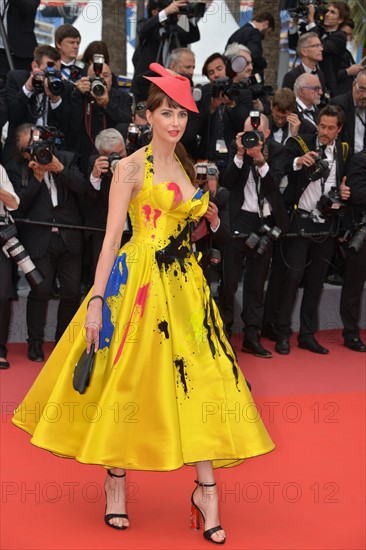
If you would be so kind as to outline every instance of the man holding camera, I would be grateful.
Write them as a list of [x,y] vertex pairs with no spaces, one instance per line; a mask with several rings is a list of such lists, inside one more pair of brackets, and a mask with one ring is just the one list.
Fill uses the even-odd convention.
[[[200,33],[197,23],[204,13],[206,2],[192,3],[193,12],[191,12],[188,0],[149,0],[147,4],[148,18],[138,21],[137,26],[138,43],[133,58],[135,70],[132,85],[132,90],[136,102],[147,100],[149,83],[143,76],[149,69],[149,65],[155,61],[167,67],[168,65],[171,51],[180,47],[185,47],[200,40]],[[188,31],[179,24],[179,17],[187,12],[188,18]]]
[[292,211],[292,219],[290,233],[297,233],[299,237],[289,237],[283,240],[282,248],[283,266],[280,289],[281,298],[277,319],[275,323],[276,343],[276,352],[283,355],[290,354],[291,319],[298,289],[302,281],[304,286],[300,316],[300,329],[298,337],[298,347],[320,354],[327,354],[328,350],[319,344],[314,336],[318,328],[318,308],[324,281],[328,271],[329,265],[335,250],[336,240],[335,236],[339,225],[338,214],[342,206],[339,194],[340,186],[347,171],[351,155],[349,144],[337,141],[345,117],[340,108],[328,105],[320,111],[316,136],[291,137],[287,142],[288,160],[287,167],[289,183],[283,194],[285,202]]
[[260,345],[260,333],[262,325],[264,309],[264,287],[270,263],[272,251],[272,243],[288,225],[288,218],[279,188],[284,172],[286,154],[284,146],[272,140],[268,140],[270,133],[267,117],[257,112],[252,112],[250,117],[245,120],[244,131],[238,133],[230,148],[230,159],[225,177],[225,185],[230,191],[230,217],[232,233],[238,233],[238,238],[233,237],[225,248],[224,257],[222,294],[220,298],[220,308],[228,334],[231,334],[234,317],[234,298],[242,272],[243,259],[246,258],[243,292],[243,302],[242,319],[244,323],[244,334],[242,350],[262,358],[271,358],[272,354]]
[[81,256],[83,245],[82,230],[59,228],[57,224],[72,224],[77,226],[83,224],[77,197],[83,195],[86,189],[86,182],[76,163],[75,154],[64,151],[56,151],[52,138],[44,136],[52,131],[48,128],[37,128],[27,123],[17,128],[16,135],[17,151],[21,160],[15,158],[8,166],[8,172],[16,191],[20,198],[20,204],[16,214],[17,218],[53,224],[46,227],[18,223],[19,236],[22,243],[36,266],[44,277],[44,281],[30,290],[27,301],[28,357],[34,361],[44,361],[44,355],[42,347],[48,303],[51,296],[52,285],[56,274],[60,283],[60,300],[58,312],[55,340],[59,340],[70,322],[80,303]]
[[[89,162],[89,180],[87,186],[87,190],[85,214],[85,225],[105,229],[108,211],[109,190],[114,169],[118,160],[127,156],[124,139],[119,131],[113,128],[109,128],[99,133],[96,138],[95,144],[98,154],[91,155]],[[90,288],[94,280],[95,271],[104,238],[104,232],[96,231],[91,233],[88,243],[91,259],[88,265],[88,276],[87,287]]]
[[350,225],[352,235],[345,249],[346,253],[344,276],[340,304],[340,313],[343,325],[343,332],[344,344],[348,349],[358,352],[366,352],[366,346],[360,337],[359,321],[361,312],[362,296],[366,279],[366,146],[365,149],[352,157],[352,162],[348,174],[346,184],[341,186],[341,197],[350,208]]
[[76,151],[81,155],[81,167],[84,173],[87,174],[89,157],[93,150],[96,136],[103,130],[107,128],[113,128],[120,123],[131,122],[132,116],[131,106],[132,99],[129,93],[112,87],[112,73],[110,68],[104,61],[104,55],[94,54],[93,62],[88,69],[88,76],[82,77],[75,83],[75,88],[72,94],[72,125],[76,139]]
[[18,126],[27,122],[38,125],[47,126],[53,126],[62,131],[66,138],[66,144],[70,127],[71,111],[70,93],[72,88],[70,84],[61,80],[60,65],[60,54],[54,47],[43,45],[35,48],[31,74],[24,70],[15,70],[8,73],[5,91],[8,109],[9,128],[2,155],[3,160],[6,164],[13,156],[15,145],[15,131]]

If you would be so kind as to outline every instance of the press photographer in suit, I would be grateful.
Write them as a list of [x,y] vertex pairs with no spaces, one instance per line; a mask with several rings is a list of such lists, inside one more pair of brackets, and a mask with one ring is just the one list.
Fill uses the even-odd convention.
[[71,110],[70,96],[72,88],[70,83],[61,81],[60,67],[61,68],[60,54],[53,46],[42,45],[35,48],[31,74],[25,70],[15,70],[8,73],[6,82],[5,93],[8,109],[9,128],[3,151],[3,159],[5,164],[13,157],[15,146],[15,132],[17,127],[27,122],[44,126],[53,126],[61,130],[65,137],[63,148],[67,145],[68,133],[70,128]]
[[[38,129],[27,123],[17,129],[16,140],[19,157],[14,159],[8,166],[8,174],[20,199],[20,204],[15,217],[20,218],[28,218],[33,221],[78,225],[83,224],[77,197],[84,194],[86,189],[86,182],[77,165],[75,154],[64,151],[56,151],[51,140],[43,139],[44,129]],[[70,322],[80,303],[81,256],[83,247],[83,236],[81,230],[47,227],[17,223],[21,242],[44,277],[44,281],[30,290],[27,301],[28,357],[34,361],[44,361],[44,355],[42,347],[48,303],[51,296],[52,284],[56,274],[60,283],[60,298],[55,339],[57,343]]]
[[361,152],[355,154],[352,159],[346,182],[341,188],[341,196],[351,210],[350,215],[351,238],[345,248],[346,252],[345,269],[340,304],[340,313],[343,325],[343,332],[344,344],[349,350],[360,352],[366,352],[366,346],[360,337],[359,321],[360,317],[363,290],[366,279],[366,148]]
[[[118,160],[127,156],[125,144],[124,140],[120,132],[113,128],[101,131],[96,137],[95,144],[98,153],[90,155],[89,164],[89,177],[87,185],[85,216],[85,224],[88,226],[105,229],[108,211],[109,191],[112,179],[114,169]],[[87,288],[89,289],[93,282],[97,263],[102,246],[105,233],[101,232],[91,232],[87,246],[90,250],[91,256],[91,260],[88,264],[88,275]]]
[[243,288],[243,305],[242,318],[244,325],[244,336],[242,350],[263,358],[270,358],[273,354],[261,346],[259,338],[262,325],[264,309],[264,286],[268,272],[272,253],[272,241],[277,239],[281,231],[286,231],[289,221],[279,188],[284,173],[286,154],[284,146],[268,138],[270,134],[268,118],[258,112],[252,112],[250,117],[245,120],[244,131],[238,133],[230,148],[230,158],[225,177],[225,185],[230,191],[230,211],[231,231],[247,235],[251,235],[251,239],[233,237],[225,248],[224,257],[222,294],[220,298],[220,308],[228,334],[231,334],[234,317],[234,298],[242,272],[243,261],[246,257],[246,263]]
[[285,238],[282,243],[282,255],[284,263],[280,288],[281,299],[277,319],[275,323],[276,342],[276,352],[283,355],[290,353],[291,318],[299,285],[303,280],[304,288],[301,306],[298,342],[299,347],[320,354],[327,354],[328,350],[317,342],[314,336],[318,329],[318,307],[324,282],[336,245],[336,235],[339,225],[338,213],[341,207],[339,189],[347,170],[351,154],[349,145],[337,140],[344,121],[344,115],[339,107],[329,105],[320,110],[317,135],[291,137],[287,142],[286,147],[288,154],[287,170],[289,182],[283,194],[284,201],[292,211],[290,233],[298,233],[298,237]]

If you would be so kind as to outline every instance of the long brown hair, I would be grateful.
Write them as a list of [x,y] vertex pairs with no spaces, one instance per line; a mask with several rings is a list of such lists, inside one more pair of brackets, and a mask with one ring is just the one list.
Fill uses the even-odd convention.
[[[170,108],[177,108],[187,110],[177,103],[157,86],[153,82],[149,89],[149,94],[147,99],[146,108],[147,109],[152,112],[156,109],[161,106],[165,99]],[[185,148],[182,143],[178,142],[175,148],[175,153],[187,174],[192,183],[195,184],[196,176],[194,165],[189,156]]]

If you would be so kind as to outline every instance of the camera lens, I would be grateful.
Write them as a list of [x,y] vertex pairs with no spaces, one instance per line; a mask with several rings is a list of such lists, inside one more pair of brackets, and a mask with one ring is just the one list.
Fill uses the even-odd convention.
[[105,89],[105,85],[99,79],[97,80],[93,80],[91,84],[91,90],[96,97],[100,97],[104,95]]
[[255,147],[259,143],[260,139],[258,133],[254,131],[248,131],[243,134],[243,135],[241,139],[243,146],[248,149]]
[[35,152],[34,157],[36,161],[37,162],[42,165],[46,165],[52,162],[52,152],[46,147],[41,147]]

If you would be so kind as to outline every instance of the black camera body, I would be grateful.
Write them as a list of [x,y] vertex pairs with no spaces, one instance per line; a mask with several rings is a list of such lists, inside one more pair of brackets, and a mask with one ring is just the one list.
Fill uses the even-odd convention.
[[316,181],[320,179],[326,180],[328,178],[330,171],[329,163],[326,159],[322,159],[318,154],[315,158],[315,164],[307,168],[307,175],[311,181]]
[[0,217],[0,244],[6,256],[12,258],[17,264],[19,268],[23,271],[26,278],[31,287],[35,287],[44,281],[44,278],[42,274],[36,267],[25,249],[18,239],[17,231],[15,223],[9,223],[9,220],[3,217]]
[[232,101],[238,98],[240,94],[241,85],[233,82],[229,77],[225,76],[226,77],[220,77],[216,79],[212,82],[211,94],[213,98],[221,97],[219,95],[223,95],[227,97]]
[[332,187],[330,191],[329,191],[327,195],[322,195],[319,200],[316,206],[322,216],[327,217],[339,214],[341,210],[345,206],[342,200],[336,187]]
[[110,170],[113,172],[118,162],[122,158],[118,153],[114,152],[109,155],[107,160],[108,160]]
[[127,133],[126,146],[127,155],[131,154],[140,148],[147,145],[151,141],[152,135],[151,127],[149,124],[143,125],[139,125],[135,123],[130,123],[128,127]]
[[103,66],[105,59],[102,54],[94,54],[93,59],[93,69],[95,74],[91,78],[90,76],[91,92],[95,95],[93,96],[99,97],[103,96],[106,90],[106,82],[101,75],[103,71]]
[[38,126],[32,130],[31,141],[30,145],[26,148],[22,148],[22,152],[28,152],[33,160],[42,165],[46,165],[52,162],[52,158],[57,145],[61,144],[63,136],[61,132],[54,127],[43,126]]
[[62,79],[62,73],[56,69],[53,62],[47,62],[47,68],[44,74],[48,84],[48,87],[52,94],[56,96],[60,96],[64,89],[64,83]]
[[264,135],[261,131],[257,130],[260,125],[261,120],[259,111],[250,111],[250,117],[251,123],[253,130],[244,132],[241,138],[241,142],[246,149],[250,149],[258,145],[260,141],[264,144]]
[[325,14],[327,10],[327,3],[323,0],[298,0],[296,7],[288,10],[289,14],[291,18],[296,18],[300,21],[307,22],[308,18],[308,5],[314,5],[315,9],[315,24],[321,24],[324,20]]
[[85,63],[80,60],[76,60],[74,64],[70,67],[70,75],[69,80],[74,83],[78,81],[81,77],[82,72],[85,66]]
[[281,229],[277,226],[271,227],[263,223],[258,233],[252,232],[245,241],[245,245],[253,251],[255,251],[258,255],[263,256],[267,250],[270,245],[271,241],[276,241],[280,237],[281,233]]

